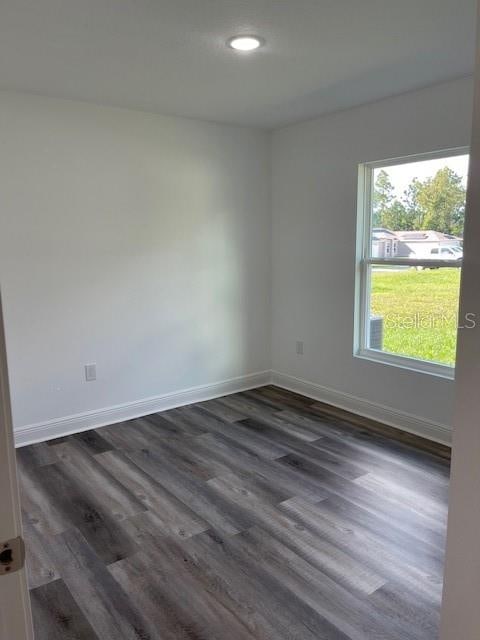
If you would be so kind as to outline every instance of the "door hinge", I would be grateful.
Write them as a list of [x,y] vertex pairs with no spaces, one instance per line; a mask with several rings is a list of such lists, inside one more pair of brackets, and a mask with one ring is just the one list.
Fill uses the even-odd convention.
[[22,536],[17,536],[19,537],[0,543],[0,576],[18,571],[23,568],[25,557],[25,546]]

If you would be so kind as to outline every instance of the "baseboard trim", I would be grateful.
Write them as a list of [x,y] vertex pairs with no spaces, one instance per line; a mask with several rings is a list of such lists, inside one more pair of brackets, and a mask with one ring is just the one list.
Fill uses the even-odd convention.
[[269,384],[271,379],[271,371],[263,371],[210,384],[202,385],[133,402],[42,422],[18,427],[14,429],[15,446],[20,447],[120,422],[137,418],[154,413],[239,392]]
[[277,386],[364,417],[441,444],[451,446],[452,430],[448,425],[440,424],[403,412],[342,392],[310,382],[306,380],[276,371],[271,371],[271,383]]
[[15,446],[20,447],[136,418],[166,410],[227,395],[270,384],[277,386],[401,430],[445,445],[450,446],[452,430],[448,425],[440,424],[379,404],[302,379],[276,371],[263,371],[210,384],[202,385],[133,402],[19,427],[14,430]]

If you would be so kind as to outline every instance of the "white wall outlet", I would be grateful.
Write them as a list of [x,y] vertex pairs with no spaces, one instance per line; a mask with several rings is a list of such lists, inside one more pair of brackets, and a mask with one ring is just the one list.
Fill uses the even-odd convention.
[[296,341],[296,354],[299,355],[303,355],[304,353],[304,342],[302,341]]
[[90,381],[95,381],[97,376],[96,371],[96,365],[97,364],[94,363],[90,364],[86,364],[85,367],[85,379],[87,382]]

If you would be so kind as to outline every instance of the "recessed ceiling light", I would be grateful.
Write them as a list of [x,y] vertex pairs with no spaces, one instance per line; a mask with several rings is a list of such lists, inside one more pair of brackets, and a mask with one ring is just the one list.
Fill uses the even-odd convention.
[[259,48],[264,44],[264,40],[257,36],[234,36],[227,41],[227,45],[235,50],[247,52],[255,50]]

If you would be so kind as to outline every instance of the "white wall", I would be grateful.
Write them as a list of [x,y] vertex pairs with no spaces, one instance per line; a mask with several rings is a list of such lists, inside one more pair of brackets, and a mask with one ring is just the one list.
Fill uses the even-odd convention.
[[[270,135],[264,132],[20,94],[0,93],[0,283],[3,289],[15,425],[19,427],[84,412],[98,410],[269,369],[309,381],[328,394],[326,399],[348,404],[352,396],[357,410],[383,405],[379,418],[408,416],[448,427],[452,422],[453,382],[353,358],[353,326],[357,167],[362,162],[469,144],[472,96],[472,79],[464,79],[287,127]],[[273,322],[272,357],[270,351],[271,222],[273,226]],[[83,365],[97,362],[98,381],[85,383]],[[305,355],[295,355],[295,340],[305,341]]]
[[[25,95],[1,93],[0,98],[0,279],[3,292],[15,426],[20,426],[107,407],[268,369],[270,365],[270,163],[268,134],[258,131]],[[98,381],[85,383],[83,364],[97,362]]]
[[[401,414],[407,414],[441,425],[452,425],[454,383],[444,379],[353,358],[356,210],[358,163],[466,145],[470,143],[472,100],[472,79],[465,79],[410,93],[279,130],[273,135],[272,186],[273,220],[273,369],[366,401],[363,407],[379,403]],[[295,350],[295,340],[304,340],[305,355],[297,357]],[[344,404],[350,399],[345,395]]]

